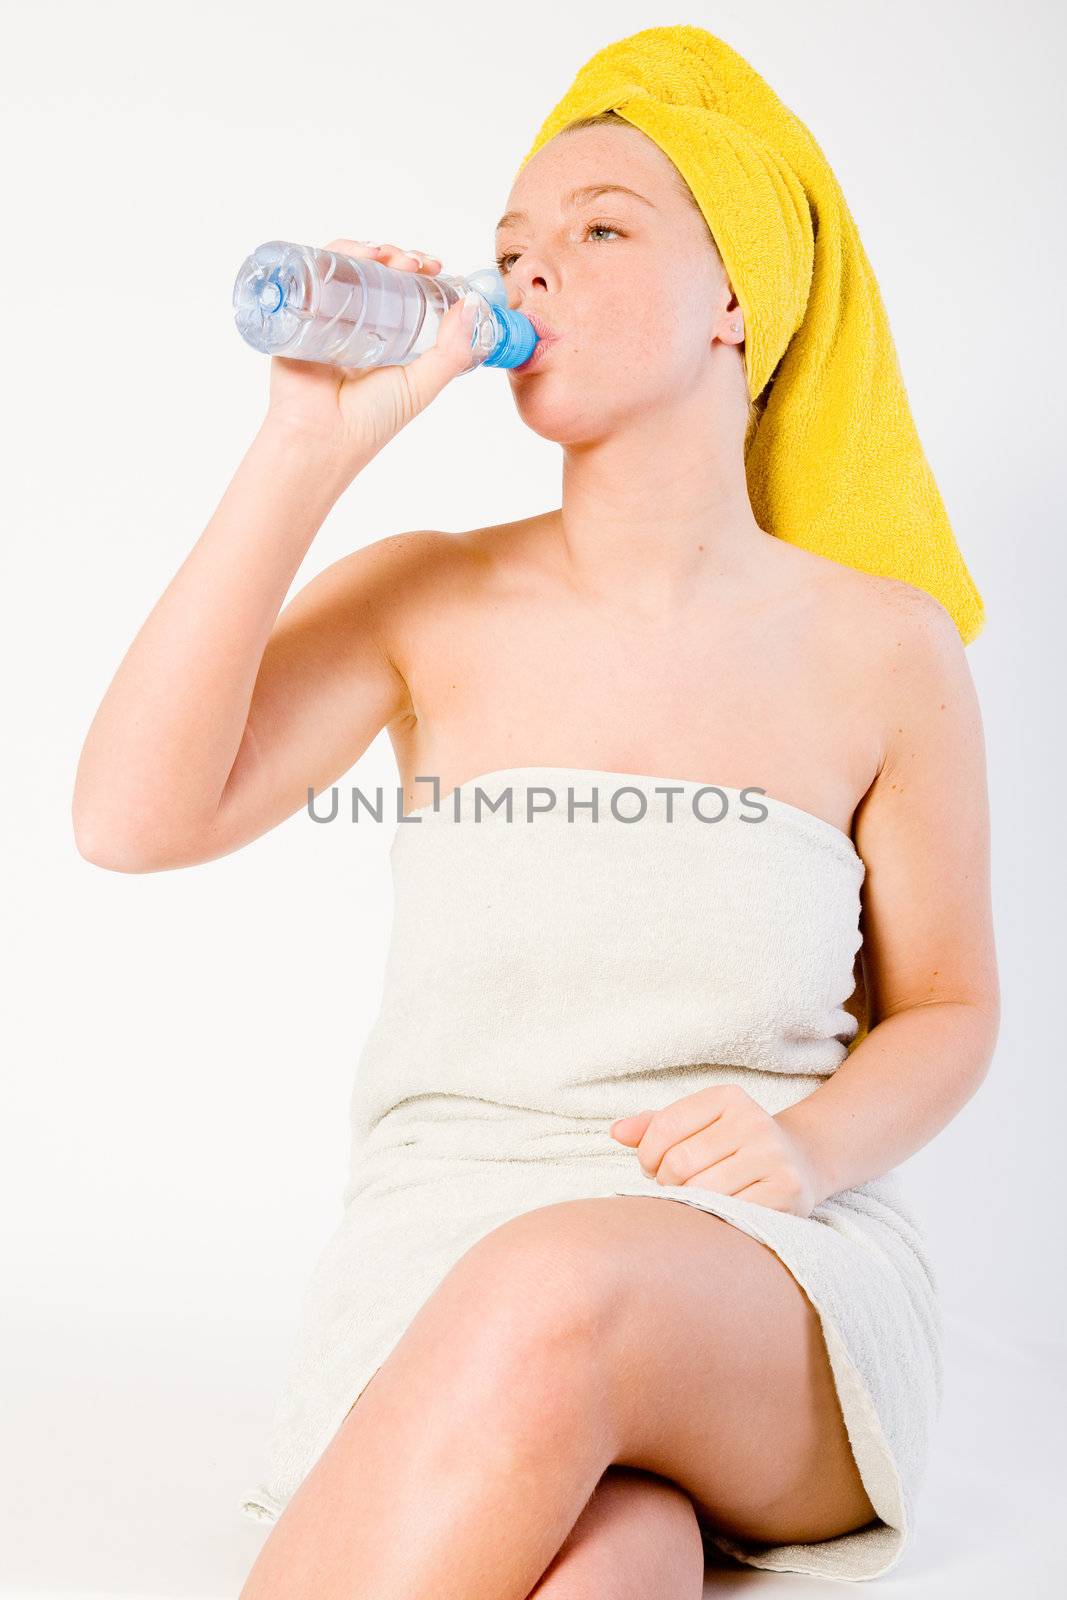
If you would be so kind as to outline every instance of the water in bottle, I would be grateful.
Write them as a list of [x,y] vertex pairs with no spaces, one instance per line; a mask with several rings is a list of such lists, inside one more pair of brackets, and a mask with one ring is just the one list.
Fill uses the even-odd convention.
[[353,258],[330,250],[277,240],[263,243],[244,260],[234,283],[232,300],[237,328],[246,342],[259,352],[353,368],[408,364],[435,344],[439,323],[453,303],[472,288],[481,298],[471,335],[472,371],[479,365],[513,368],[528,360],[539,339],[528,317],[508,307],[505,283],[495,265],[461,277],[400,271],[373,260]]

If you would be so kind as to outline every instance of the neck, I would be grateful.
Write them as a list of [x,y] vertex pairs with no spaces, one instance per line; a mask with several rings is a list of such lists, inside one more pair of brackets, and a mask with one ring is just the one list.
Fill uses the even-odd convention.
[[724,596],[765,566],[770,536],[756,523],[749,497],[743,457],[743,426],[716,427],[712,410],[706,428],[659,405],[602,438],[564,447],[561,509],[556,514],[561,564],[573,588],[598,609],[651,621],[670,621],[718,589]]

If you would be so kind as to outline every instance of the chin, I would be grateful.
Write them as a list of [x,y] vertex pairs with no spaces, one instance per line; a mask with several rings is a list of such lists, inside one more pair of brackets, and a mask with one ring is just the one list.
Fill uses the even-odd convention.
[[[594,442],[624,425],[626,413],[616,404],[609,408],[603,404],[604,386],[592,390],[585,383],[577,393],[573,386],[565,386],[546,371],[543,377],[533,375],[514,384],[512,391],[517,411],[524,424],[541,437],[561,445],[572,446]],[[643,414],[648,408],[647,396],[634,401],[635,409]]]

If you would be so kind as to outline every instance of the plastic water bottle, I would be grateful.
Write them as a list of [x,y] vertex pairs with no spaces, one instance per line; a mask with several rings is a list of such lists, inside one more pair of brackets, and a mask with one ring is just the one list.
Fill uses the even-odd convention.
[[495,265],[462,277],[401,271],[367,259],[357,259],[326,249],[276,240],[263,243],[244,260],[234,283],[232,300],[237,328],[247,343],[261,353],[354,368],[408,364],[435,344],[440,321],[455,301],[473,288],[482,298],[471,335],[472,363],[461,376],[481,365],[508,368],[520,365],[531,356],[539,338],[528,317],[508,307],[505,283]]

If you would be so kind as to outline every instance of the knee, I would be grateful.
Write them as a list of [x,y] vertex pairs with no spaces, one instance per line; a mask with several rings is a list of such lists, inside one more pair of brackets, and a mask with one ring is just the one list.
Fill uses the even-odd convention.
[[476,1384],[521,1395],[526,1405],[540,1406],[557,1421],[568,1406],[585,1408],[606,1403],[609,1391],[604,1356],[617,1305],[619,1278],[610,1252],[564,1203],[521,1214],[494,1229],[470,1248],[451,1273],[450,1302],[454,1314],[462,1319],[466,1371]]

